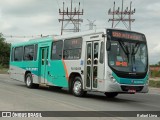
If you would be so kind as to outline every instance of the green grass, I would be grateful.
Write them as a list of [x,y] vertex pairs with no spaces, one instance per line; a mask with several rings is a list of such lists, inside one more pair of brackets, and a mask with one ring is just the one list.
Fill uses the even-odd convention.
[[8,74],[8,68],[0,68],[0,74]]
[[150,80],[149,82],[149,86],[152,87],[160,88],[160,81]]

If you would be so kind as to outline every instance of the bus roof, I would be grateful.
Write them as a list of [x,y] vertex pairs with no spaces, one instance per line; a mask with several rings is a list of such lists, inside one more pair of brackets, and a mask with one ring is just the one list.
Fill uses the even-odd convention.
[[[24,42],[17,43],[13,43],[12,46],[21,46],[26,45],[33,44],[50,41],[54,41],[55,39],[55,41],[60,40],[73,38],[77,37],[81,37],[94,34],[104,33],[106,29],[106,28],[102,29],[99,29],[91,30],[80,32],[78,32],[73,34],[72,32],[72,34],[58,35],[48,36],[40,38],[32,39],[29,40]],[[128,31],[129,30],[119,29],[115,29],[118,30]],[[112,28],[107,28],[110,29],[114,29]],[[129,32],[133,32],[135,31],[131,31]]]
[[53,40],[57,41],[55,40],[60,40],[72,38],[84,36],[98,33],[102,33],[106,30],[104,29],[99,29],[95,30],[91,30],[87,31],[79,32],[72,34],[58,35],[60,36],[56,35],[43,37],[41,38],[31,39],[27,41],[18,43],[13,43],[12,46],[18,46],[25,45],[34,44],[42,42],[53,41]]

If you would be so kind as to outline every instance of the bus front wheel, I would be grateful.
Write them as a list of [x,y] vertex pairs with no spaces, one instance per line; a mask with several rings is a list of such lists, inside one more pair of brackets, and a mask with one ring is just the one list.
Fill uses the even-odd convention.
[[84,91],[83,90],[83,86],[82,81],[80,77],[75,77],[75,79],[74,79],[72,88],[74,89],[72,89],[73,95],[74,95],[78,97],[80,97],[84,96],[86,92]]

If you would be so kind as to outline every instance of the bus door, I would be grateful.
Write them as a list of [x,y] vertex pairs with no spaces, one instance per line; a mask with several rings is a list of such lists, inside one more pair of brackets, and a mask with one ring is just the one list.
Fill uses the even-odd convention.
[[86,47],[86,55],[85,60],[86,58],[85,62],[86,60],[86,72],[85,76],[86,74],[85,81],[86,79],[85,84],[87,89],[97,89],[98,86],[97,83],[98,85],[97,80],[98,72],[99,56],[99,43],[101,42],[97,41],[92,41],[94,42],[87,42]]
[[42,47],[41,50],[40,54],[41,53],[40,57],[41,56],[40,62],[40,66],[41,70],[40,71],[41,79],[40,83],[47,83],[46,78],[47,80],[47,72],[48,58],[48,47]]

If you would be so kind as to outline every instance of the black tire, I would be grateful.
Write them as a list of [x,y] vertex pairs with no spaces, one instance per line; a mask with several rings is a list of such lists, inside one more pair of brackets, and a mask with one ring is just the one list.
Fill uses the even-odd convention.
[[29,88],[33,88],[33,79],[31,73],[28,73],[25,78],[25,82],[27,87]]
[[119,93],[113,92],[114,93],[110,92],[106,92],[105,94],[107,98],[115,98],[118,94]]
[[73,82],[71,82],[75,80],[73,78],[69,80],[69,84],[68,89],[69,94],[70,94],[74,93],[72,91],[73,86],[72,88],[73,84]]
[[28,73],[25,78],[25,82],[27,87],[30,88],[39,88],[39,84],[35,84],[33,83],[33,79],[31,73]]
[[75,77],[74,81],[73,82],[72,91],[73,95],[77,97],[81,97],[85,95],[86,93],[86,91],[83,91],[83,87],[82,80],[80,77]]

